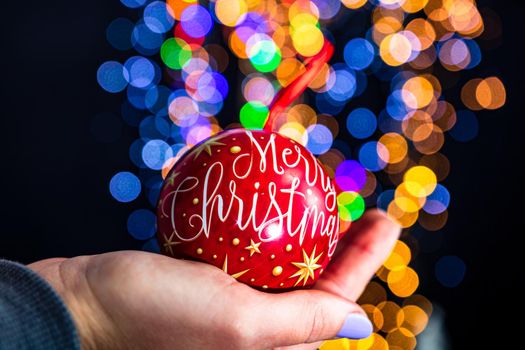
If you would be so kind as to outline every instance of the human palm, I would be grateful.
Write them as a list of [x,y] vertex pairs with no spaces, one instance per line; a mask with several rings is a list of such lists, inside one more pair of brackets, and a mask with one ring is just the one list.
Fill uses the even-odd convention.
[[[377,269],[388,255],[399,234],[399,228],[378,211],[370,211],[359,221],[353,225],[351,231],[340,243],[332,262],[313,289],[272,294],[258,291],[237,281],[216,267],[202,263],[169,258],[161,255],[134,251],[126,251],[64,259],[49,259],[29,265],[56,289],[70,309],[85,349],[268,349],[282,347],[297,349],[315,349],[320,341],[338,336],[357,337],[366,336],[364,328],[362,319],[363,311],[355,302]],[[345,322],[351,314],[352,323]]]

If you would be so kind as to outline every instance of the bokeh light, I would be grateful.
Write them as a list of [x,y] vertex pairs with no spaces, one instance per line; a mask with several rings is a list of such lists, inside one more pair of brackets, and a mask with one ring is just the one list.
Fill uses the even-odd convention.
[[153,237],[156,232],[156,217],[154,213],[150,210],[144,209],[139,209],[132,212],[129,216],[127,222],[127,228],[130,235],[136,239],[141,240],[145,240]]
[[364,108],[357,108],[350,113],[347,118],[346,124],[347,128],[351,135],[358,139],[365,139],[373,135],[377,127],[377,121],[376,117],[373,112],[368,109]]
[[349,41],[346,45],[344,49],[344,58],[347,65],[351,68],[355,70],[361,70],[365,69],[371,65],[373,61],[375,56],[375,52],[374,48],[370,42],[365,39],[361,38],[357,38]]
[[124,202],[131,202],[137,198],[141,191],[141,183],[138,177],[132,173],[128,172],[119,172],[113,176],[109,184],[109,189],[111,194],[117,201]]
[[129,74],[125,67],[121,64],[117,62],[113,61],[108,61],[100,66],[97,72],[97,79],[100,86],[105,90],[111,93],[116,93],[122,91],[127,87],[129,78]]
[[438,280],[442,285],[449,288],[453,288],[458,286],[463,280],[465,276],[466,270],[466,266],[464,262],[459,257],[455,256],[442,256],[438,261],[435,266],[435,273]]
[[241,108],[240,115],[240,121],[243,126],[248,129],[262,129],[266,120],[268,116],[269,111],[267,106],[260,102],[256,101],[252,101],[247,103]]

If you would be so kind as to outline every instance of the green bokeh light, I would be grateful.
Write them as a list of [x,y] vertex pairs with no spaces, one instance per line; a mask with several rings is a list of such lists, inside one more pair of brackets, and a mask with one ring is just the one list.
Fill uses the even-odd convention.
[[263,129],[265,123],[269,113],[268,107],[262,103],[258,101],[250,101],[245,104],[241,109],[240,114],[240,121],[243,126],[247,129]]
[[162,46],[160,52],[161,58],[164,63],[170,68],[175,69],[180,69],[188,63],[192,56],[192,52],[190,46],[183,40],[179,38],[170,38],[165,41]]
[[345,221],[355,221],[360,218],[363,214],[365,210],[365,203],[363,197],[359,193],[355,192],[342,192],[337,198],[339,209],[339,214],[341,219]]
[[280,51],[272,40],[261,40],[255,44],[251,50],[250,61],[254,67],[259,71],[264,73],[273,71],[277,68],[281,61],[281,55]]

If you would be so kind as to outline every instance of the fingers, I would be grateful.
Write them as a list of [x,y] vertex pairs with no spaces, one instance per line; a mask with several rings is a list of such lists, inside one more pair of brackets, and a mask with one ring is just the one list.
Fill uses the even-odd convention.
[[314,342],[334,338],[335,336],[356,339],[367,338],[371,333],[373,328],[365,313],[357,304],[323,291],[311,290],[303,290],[279,294],[266,294],[261,296],[259,301],[253,307],[251,311],[253,322],[257,330],[258,340],[266,342],[262,348],[269,348]]
[[391,252],[400,234],[400,227],[387,217],[385,213],[379,210],[371,210],[366,212],[364,216],[351,227],[350,231],[339,243],[338,252],[317,284],[316,288],[330,292],[353,301],[357,300],[372,277]]

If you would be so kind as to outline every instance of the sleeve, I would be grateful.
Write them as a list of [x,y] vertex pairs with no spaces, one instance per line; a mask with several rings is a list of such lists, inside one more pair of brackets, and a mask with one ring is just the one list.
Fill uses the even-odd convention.
[[50,285],[30,269],[20,264],[0,259],[0,350],[50,349],[81,349],[80,344],[75,326],[71,316],[64,303]]

